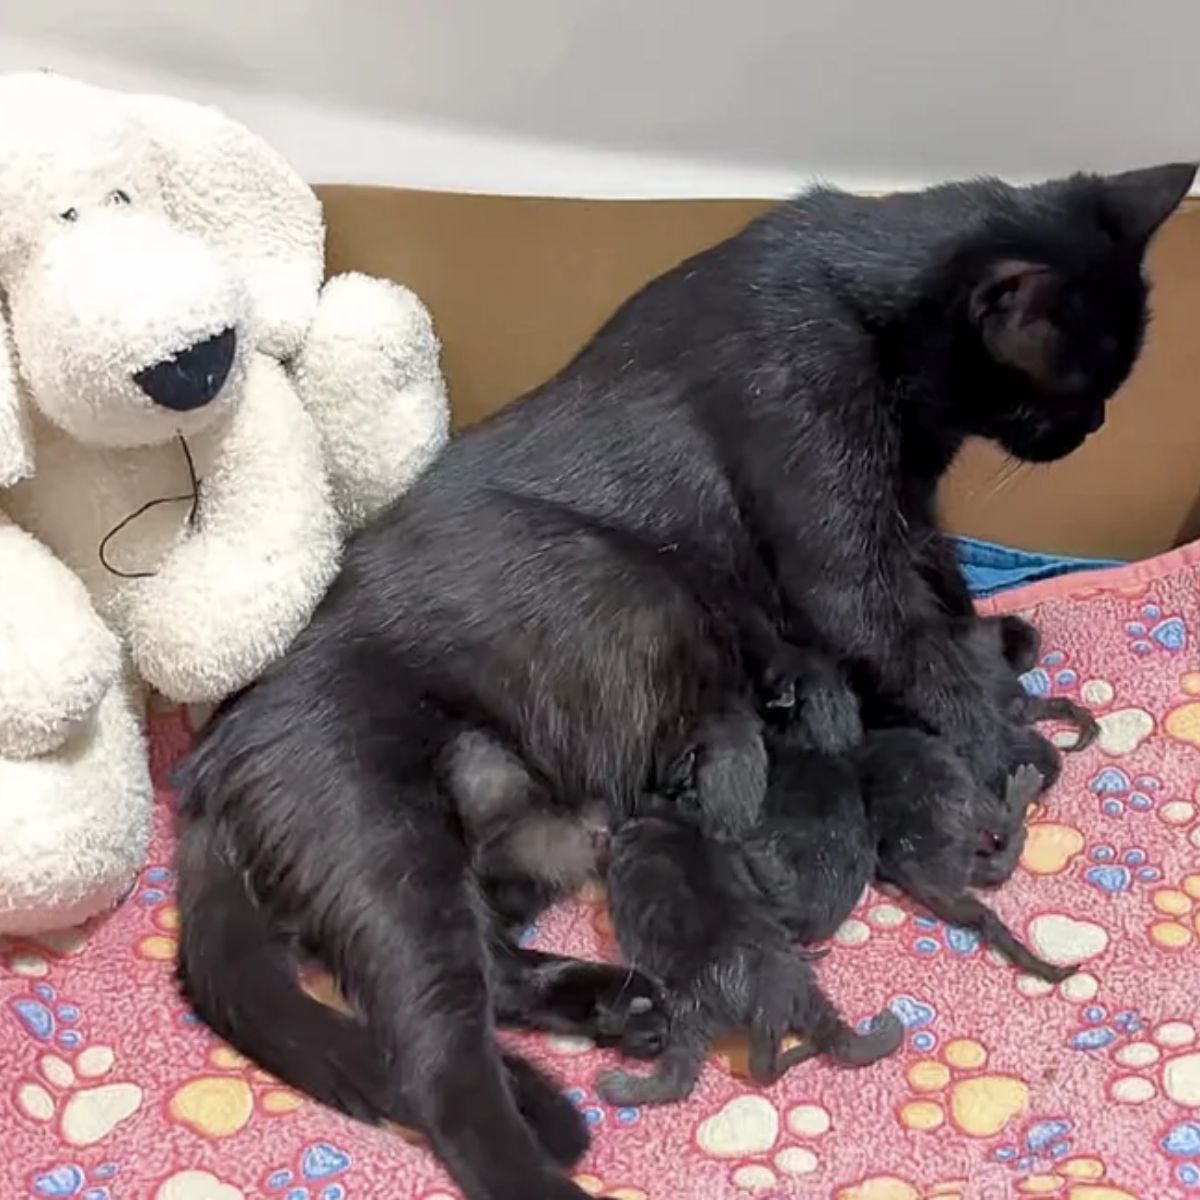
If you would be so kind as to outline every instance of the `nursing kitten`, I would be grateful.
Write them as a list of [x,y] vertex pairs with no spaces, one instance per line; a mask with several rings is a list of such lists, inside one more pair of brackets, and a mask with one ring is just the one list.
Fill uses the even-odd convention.
[[[340,576],[293,648],[208,725],[182,774],[181,980],[199,1015],[241,1051],[320,1100],[346,1106],[342,1083],[391,1069],[384,1089],[361,1087],[352,1111],[383,1117],[402,1103],[469,1200],[584,1200],[531,1133],[493,1032],[496,941],[462,826],[438,773],[445,748],[467,726],[496,733],[568,812],[600,799],[618,819],[631,813],[653,772],[656,748],[678,744],[706,718],[742,717],[754,704],[742,652],[672,558],[702,563],[722,588],[751,595],[786,639],[825,650],[865,694],[877,694],[958,750],[977,781],[1002,792],[1007,765],[998,705],[946,629],[956,572],[937,566],[936,484],[967,436],[991,437],[1020,459],[1045,462],[1070,452],[1103,423],[1107,402],[1136,361],[1146,317],[1145,245],[1191,185],[1194,167],[1170,166],[1110,177],[1079,176],[1021,189],[986,180],[873,199],[820,188],[775,208],[734,237],[668,272],[626,303],[570,365],[537,391],[453,441],[402,499],[348,544]],[[296,929],[352,1000],[369,1038],[326,1037],[289,973],[281,928]],[[620,1003],[625,972],[581,966],[570,998],[587,1019]],[[544,964],[509,944],[501,955],[510,982]]]
[[[758,1083],[771,1084],[792,1066],[820,1053],[846,1066],[865,1066],[894,1051],[903,1039],[903,1025],[888,1009],[877,1015],[866,1034],[851,1030],[821,989],[809,962],[793,948],[791,932],[758,883],[754,860],[757,852],[736,841],[708,836],[700,823],[681,813],[678,800],[664,800],[614,830],[608,876],[609,910],[615,935],[627,960],[663,982],[669,1021],[665,1048],[651,1075],[634,1075],[620,1068],[601,1074],[596,1083],[596,1094],[611,1104],[660,1104],[680,1100],[691,1094],[710,1045],[724,1033],[747,1030],[750,1038],[750,1074]],[[784,1037],[801,1034],[806,1041],[789,1051],[780,1050]]]
[[877,848],[877,878],[892,884],[944,922],[972,929],[1024,972],[1059,983],[1079,968],[1052,964],[1036,956],[971,889],[997,886],[1013,873],[1026,840],[1025,813],[1041,787],[1041,779],[1034,767],[1019,767],[1010,779],[1002,798],[978,785],[954,750],[943,740],[912,729],[891,729],[869,733],[857,756],[863,798]]

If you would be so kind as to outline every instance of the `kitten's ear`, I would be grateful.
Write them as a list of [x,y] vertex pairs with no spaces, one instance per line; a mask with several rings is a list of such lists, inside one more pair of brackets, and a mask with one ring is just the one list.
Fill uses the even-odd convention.
[[1136,243],[1145,243],[1177,207],[1187,194],[1193,182],[1198,168],[1197,164],[1178,163],[1131,171],[1104,178],[1105,205],[1124,237]]
[[1054,380],[1058,331],[1050,316],[1052,302],[1058,291],[1059,281],[1053,270],[1044,264],[1022,260],[1005,259],[991,263],[970,294],[969,316],[990,356],[998,363],[1022,371],[1036,383],[1046,386]]

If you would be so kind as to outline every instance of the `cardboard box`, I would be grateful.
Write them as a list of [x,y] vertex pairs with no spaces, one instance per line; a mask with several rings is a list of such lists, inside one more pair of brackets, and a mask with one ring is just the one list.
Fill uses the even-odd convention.
[[[328,185],[318,189],[327,209],[330,270],[357,269],[391,277],[414,287],[431,308],[443,345],[456,426],[468,425],[508,403],[561,367],[626,296],[648,280],[698,250],[732,234],[768,205],[763,201],[599,201],[450,194]],[[1007,474],[1004,456],[988,445],[969,446],[946,483],[942,502],[949,529],[1032,549],[1123,558],[1147,556],[1200,535],[1200,205],[1188,204],[1163,228],[1151,253],[1155,315],[1138,370],[1111,406],[1107,426],[1067,461]]]

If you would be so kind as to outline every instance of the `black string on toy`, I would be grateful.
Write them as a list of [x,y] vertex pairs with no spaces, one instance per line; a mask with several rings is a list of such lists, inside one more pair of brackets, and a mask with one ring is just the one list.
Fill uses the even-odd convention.
[[98,554],[101,564],[110,574],[123,579],[153,578],[157,571],[125,572],[112,565],[107,559],[107,549],[110,541],[137,519],[159,506],[171,503],[191,502],[191,506],[187,520],[189,528],[195,529],[199,499],[199,482],[190,448],[182,434],[177,434],[187,467],[191,489],[189,494],[159,498],[148,502],[124,518],[106,534],[99,545]]

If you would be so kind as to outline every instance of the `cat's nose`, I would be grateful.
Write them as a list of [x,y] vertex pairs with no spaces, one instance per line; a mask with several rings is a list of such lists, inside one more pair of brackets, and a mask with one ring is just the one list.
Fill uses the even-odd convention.
[[219,394],[231,370],[236,350],[236,332],[232,327],[215,334],[133,374],[134,382],[157,404],[172,411],[183,412],[195,410],[209,403]]

